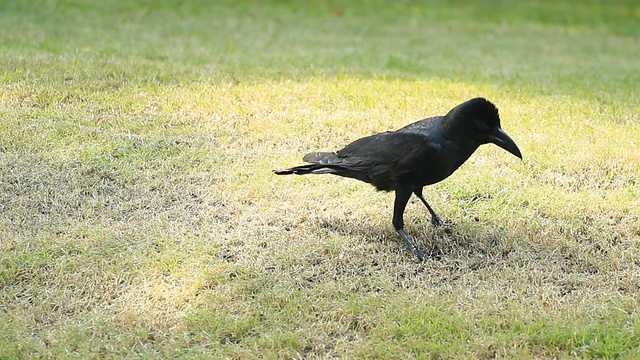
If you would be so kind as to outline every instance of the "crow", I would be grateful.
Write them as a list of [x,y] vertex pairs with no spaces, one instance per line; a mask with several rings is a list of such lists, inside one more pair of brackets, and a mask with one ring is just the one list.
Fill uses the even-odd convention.
[[498,110],[494,104],[483,98],[474,98],[455,107],[443,116],[433,116],[410,124],[395,131],[387,131],[358,139],[336,152],[315,152],[305,155],[303,159],[307,164],[281,170],[273,170],[278,175],[332,174],[359,180],[371,184],[381,191],[395,191],[395,197],[392,224],[399,235],[405,240],[420,262],[424,260],[424,255],[404,230],[403,216],[406,205],[412,194],[416,195],[426,207],[431,216],[431,221],[434,226],[441,226],[441,220],[423,196],[422,191],[424,186],[434,184],[448,177],[469,158],[481,144],[493,143],[521,159],[522,155],[516,144],[501,128]]

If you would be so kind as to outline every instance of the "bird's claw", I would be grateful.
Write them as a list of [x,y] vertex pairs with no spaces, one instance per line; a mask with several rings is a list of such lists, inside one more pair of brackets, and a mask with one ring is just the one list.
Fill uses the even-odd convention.
[[442,225],[443,225],[443,223],[440,218],[436,215],[431,218],[431,222],[434,227],[438,227]]

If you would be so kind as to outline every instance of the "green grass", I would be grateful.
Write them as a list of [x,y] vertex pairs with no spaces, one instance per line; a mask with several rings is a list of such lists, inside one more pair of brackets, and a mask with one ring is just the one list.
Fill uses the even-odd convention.
[[[634,2],[478,1],[391,2],[373,0],[361,2],[233,1],[203,2],[151,1],[24,1],[0,3],[0,358],[573,358],[637,358],[640,354],[640,183],[640,97],[640,7]],[[405,214],[407,230],[432,258],[419,265],[390,225],[392,196],[355,181],[333,177],[275,177],[270,170],[298,164],[308,150],[335,150],[361,136],[396,128],[426,116],[440,114],[474,96],[486,96],[500,108],[503,126],[523,151],[522,162],[493,145],[482,146],[451,178],[425,189],[425,196],[450,226],[433,230],[420,203],[412,200]]]

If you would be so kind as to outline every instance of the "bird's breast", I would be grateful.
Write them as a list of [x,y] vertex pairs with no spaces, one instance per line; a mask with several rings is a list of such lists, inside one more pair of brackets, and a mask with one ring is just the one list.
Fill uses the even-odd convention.
[[416,178],[421,184],[415,184],[418,185],[430,185],[442,181],[454,173],[470,156],[473,152],[466,151],[453,147],[449,147],[448,149],[445,147],[436,159],[432,159],[426,163],[424,168]]

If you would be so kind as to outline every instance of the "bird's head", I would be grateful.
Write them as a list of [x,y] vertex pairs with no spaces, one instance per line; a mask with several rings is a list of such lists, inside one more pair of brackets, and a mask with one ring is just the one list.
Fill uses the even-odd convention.
[[521,152],[515,143],[501,128],[498,110],[493,103],[483,98],[474,98],[463,103],[452,109],[445,117],[446,121],[449,125],[451,131],[463,134],[475,140],[480,144],[491,143],[495,144],[522,160]]

